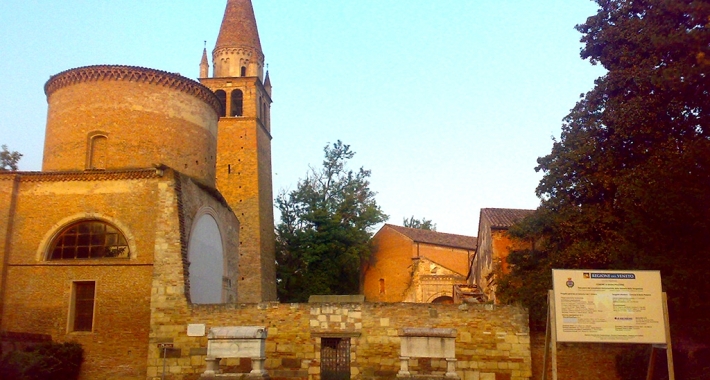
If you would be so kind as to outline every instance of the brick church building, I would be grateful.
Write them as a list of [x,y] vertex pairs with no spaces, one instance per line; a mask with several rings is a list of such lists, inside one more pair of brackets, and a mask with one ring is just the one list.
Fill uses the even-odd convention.
[[[195,380],[205,371],[209,328],[224,326],[261,326],[268,329],[263,362],[272,378],[312,380],[330,379],[394,379],[404,362],[414,374],[433,374],[454,366],[458,379],[524,380],[533,376],[527,310],[514,306],[433,303],[363,302],[363,296],[327,297],[305,304],[276,303],[270,113],[272,90],[264,59],[251,0],[229,0],[211,60],[204,50],[197,81],[160,70],[129,66],[105,65],[76,68],[53,75],[45,85],[48,108],[42,172],[0,172],[0,332],[3,336],[40,335],[58,342],[78,341],[85,350],[80,379],[142,380],[147,379]],[[429,292],[413,301],[429,301],[446,297],[432,272],[462,282],[475,243],[454,244],[438,242],[422,259]],[[400,358],[401,328],[423,331],[456,327],[455,357]],[[249,358],[224,358],[222,367],[231,372],[249,372]],[[438,252],[442,246],[455,251],[465,265],[448,270],[450,257]],[[378,295],[392,289],[393,281],[373,283]],[[420,237],[410,242],[429,244]]]
[[271,137],[269,121],[271,88],[250,0],[229,0],[212,58],[214,65],[211,78],[205,50],[200,68],[200,82],[167,72],[139,67],[106,65],[75,68],[52,76],[45,86],[48,108],[42,172],[0,172],[0,331],[46,334],[58,341],[75,341],[83,345],[86,359],[81,370],[86,375],[145,378],[152,320],[160,313],[160,300],[177,298],[193,304],[275,301],[273,217],[271,173]]

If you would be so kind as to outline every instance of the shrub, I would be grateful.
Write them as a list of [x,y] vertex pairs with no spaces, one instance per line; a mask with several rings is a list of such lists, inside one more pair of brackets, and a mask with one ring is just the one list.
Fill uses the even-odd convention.
[[63,380],[74,380],[78,379],[81,363],[83,359],[83,348],[77,343],[58,343],[48,342],[29,347],[25,350],[8,352],[0,361],[0,379],[29,380],[42,380],[46,379]]

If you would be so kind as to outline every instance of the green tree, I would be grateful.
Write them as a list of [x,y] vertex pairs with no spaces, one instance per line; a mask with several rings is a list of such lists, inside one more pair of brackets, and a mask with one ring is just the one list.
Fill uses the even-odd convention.
[[538,167],[544,174],[536,192],[542,200],[540,210],[511,231],[514,236],[541,242],[533,250],[514,252],[508,258],[513,265],[511,274],[500,281],[500,296],[510,302],[519,301],[535,308],[533,316],[544,317],[544,291],[550,287],[550,268],[629,268],[661,270],[664,290],[668,293],[674,332],[688,327],[707,335],[710,283],[704,280],[710,264],[710,56],[710,0],[597,0],[599,12],[575,28],[583,34],[581,57],[608,70],[580,100],[564,120],[560,139],[554,141],[551,153],[538,159]]
[[404,227],[420,229],[434,231],[436,231],[436,224],[429,220],[425,218],[419,219],[415,219],[413,215],[409,218],[403,218],[403,225]]
[[339,141],[324,148],[325,158],[320,169],[311,168],[305,179],[300,179],[296,189],[288,193],[281,191],[276,200],[276,206],[281,214],[281,221],[276,227],[276,239],[277,283],[279,299],[283,302],[304,302],[312,294],[357,294],[359,290],[361,263],[368,259],[371,249],[369,244],[373,226],[386,220],[386,216],[377,204],[369,183],[370,171],[362,168],[356,171],[347,168],[347,163],[355,155],[350,146]]
[[18,170],[18,163],[23,155],[18,152],[14,151],[9,151],[6,145],[1,145],[2,151],[0,151],[0,171],[14,171]]

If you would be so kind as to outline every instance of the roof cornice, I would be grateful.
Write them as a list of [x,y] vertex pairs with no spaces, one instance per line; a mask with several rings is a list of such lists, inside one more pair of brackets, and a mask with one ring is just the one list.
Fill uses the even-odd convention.
[[195,81],[177,74],[159,70],[141,67],[118,65],[95,65],[76,68],[61,72],[51,77],[46,83],[44,89],[45,93],[48,97],[57,90],[80,83],[107,81],[123,81],[139,83],[145,83],[177,90],[193,96],[209,104],[219,115],[221,107],[219,100],[209,88]]

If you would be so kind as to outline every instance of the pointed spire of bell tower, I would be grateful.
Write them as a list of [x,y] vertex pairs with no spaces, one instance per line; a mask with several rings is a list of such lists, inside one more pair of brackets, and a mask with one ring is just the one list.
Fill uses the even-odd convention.
[[255,77],[263,78],[264,55],[262,51],[255,17],[251,0],[228,0],[215,48],[213,52],[214,77]]
[[209,76],[209,65],[206,48],[206,40],[205,42],[205,46],[203,50],[203,53],[200,65],[200,71],[199,78],[208,78]]
[[272,96],[271,91],[272,93],[272,87],[269,75],[268,68],[265,76],[264,85],[265,90],[269,96],[270,97]]

